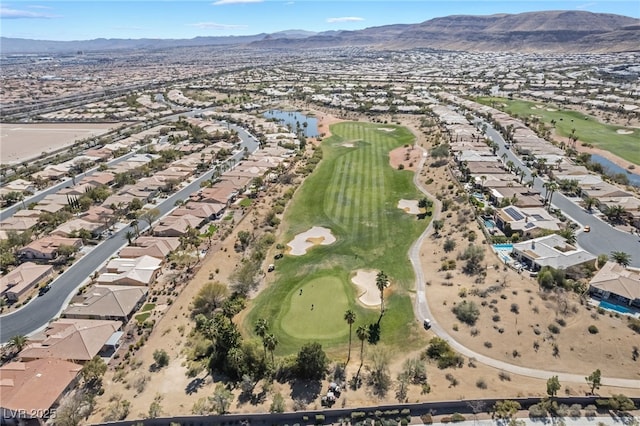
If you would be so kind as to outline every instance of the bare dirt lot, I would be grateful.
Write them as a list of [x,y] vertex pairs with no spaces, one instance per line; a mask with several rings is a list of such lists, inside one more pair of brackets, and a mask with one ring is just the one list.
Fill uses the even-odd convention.
[[112,129],[119,127],[120,123],[87,124],[83,123],[49,123],[45,124],[1,124],[0,129],[0,163],[5,164],[16,164],[37,157],[44,152],[48,153],[64,147],[69,146],[82,139],[101,135]]

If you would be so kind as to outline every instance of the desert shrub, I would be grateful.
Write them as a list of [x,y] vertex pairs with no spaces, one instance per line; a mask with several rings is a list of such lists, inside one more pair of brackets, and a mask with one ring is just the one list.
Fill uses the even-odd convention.
[[492,343],[488,341],[485,341],[484,344],[485,347],[488,348],[492,348]]
[[594,325],[590,325],[588,328],[589,333],[592,334],[597,334],[599,332],[598,328]]
[[493,315],[492,320],[495,322],[499,322],[501,318],[500,319],[500,315]]
[[466,301],[466,300],[452,308],[453,312],[460,321],[465,323],[469,325],[474,325],[476,322],[480,314],[479,308],[477,306],[473,301]]
[[451,422],[461,422],[466,420],[465,416],[459,413],[454,413],[451,417]]
[[512,303],[510,308],[511,312],[517,314],[519,313],[519,308],[518,304],[514,303]]
[[486,381],[482,378],[481,378],[476,381],[476,386],[481,389],[487,389],[487,385]]
[[628,326],[630,328],[637,333],[640,333],[640,319],[637,319],[629,317],[629,321]]
[[582,406],[579,404],[572,404],[569,408],[569,416],[575,418],[577,418],[581,416],[581,412]]
[[511,381],[511,377],[510,377],[509,373],[505,372],[506,371],[501,371],[498,376],[501,381]]
[[555,334],[559,334],[560,333],[560,329],[557,325],[553,324],[549,324],[548,329],[551,333]]
[[424,423],[422,424],[428,425],[433,424],[433,419],[431,414],[424,414],[420,416],[421,420]]
[[546,417],[548,413],[547,408],[545,404],[540,403],[538,404],[534,404],[530,406],[529,411],[529,416],[533,418],[539,418]]

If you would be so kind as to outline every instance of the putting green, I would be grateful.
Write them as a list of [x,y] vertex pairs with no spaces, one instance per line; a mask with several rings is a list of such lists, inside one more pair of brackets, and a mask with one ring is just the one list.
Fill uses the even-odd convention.
[[326,276],[308,281],[295,291],[291,293],[285,305],[287,309],[281,322],[283,330],[291,336],[300,339],[331,339],[348,334],[348,330],[344,325],[344,313],[350,307],[343,281],[337,276]]

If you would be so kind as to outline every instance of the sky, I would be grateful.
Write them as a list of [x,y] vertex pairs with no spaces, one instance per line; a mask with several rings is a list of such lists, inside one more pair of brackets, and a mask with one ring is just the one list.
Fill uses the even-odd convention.
[[546,10],[581,10],[593,12],[610,13],[640,18],[640,0],[539,0],[535,1],[521,0],[500,1],[486,0],[277,0],[122,0],[100,1],[85,0],[75,1],[22,0],[12,1],[0,0],[0,36],[46,40],[86,40],[98,38],[169,38],[186,39],[202,36],[248,35],[298,29],[318,32],[332,30],[353,30],[382,25],[419,23],[433,18],[459,14],[474,15],[488,15],[498,13],[516,13]]

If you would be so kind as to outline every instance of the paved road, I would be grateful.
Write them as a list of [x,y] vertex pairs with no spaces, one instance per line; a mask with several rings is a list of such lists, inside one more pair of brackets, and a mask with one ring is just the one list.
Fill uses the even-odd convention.
[[[414,182],[420,191],[434,201],[434,207],[432,219],[425,231],[411,247],[409,251],[409,255],[416,277],[416,289],[415,314],[421,326],[424,319],[430,319],[432,324],[431,329],[436,335],[446,340],[455,351],[469,358],[473,358],[486,365],[514,374],[546,380],[557,374],[561,382],[586,383],[584,378],[589,372],[582,374],[574,374],[534,369],[520,366],[494,359],[476,352],[464,346],[455,340],[434,318],[431,312],[427,301],[425,289],[425,277],[420,260],[420,248],[425,239],[431,235],[433,221],[440,218],[441,210],[441,203],[434,196],[430,194],[419,180],[419,176],[426,161],[426,152],[423,148],[423,157],[414,176]],[[640,380],[613,378],[602,378],[603,385],[613,386],[636,389],[640,389]]]
[[[53,282],[50,290],[42,296],[37,297],[24,307],[11,313],[0,316],[0,342],[5,343],[12,337],[16,335],[28,335],[43,328],[52,319],[58,316],[78,289],[94,272],[121,248],[127,243],[126,236],[127,231],[133,231],[132,227],[128,226],[115,233],[108,239],[102,242],[89,253],[77,261]],[[176,201],[186,199],[192,193],[198,191],[201,182],[211,178],[213,171],[208,171],[174,194],[158,203],[157,207],[163,216],[173,210]],[[259,145],[257,140],[244,129],[234,127],[239,133],[242,140],[241,148],[247,147],[250,153],[256,151]],[[233,168],[244,156],[242,148],[229,159]]]
[[[552,197],[552,206],[561,210],[563,214],[579,224],[581,229],[588,224],[592,230],[588,233],[578,231],[577,242],[580,247],[596,255],[609,254],[613,251],[622,251],[631,255],[631,266],[640,267],[640,256],[638,252],[640,248],[640,241],[639,237],[628,232],[618,230],[600,219],[556,190]],[[525,177],[523,181],[531,180],[531,172],[513,152],[505,147],[506,143],[502,136],[487,123],[486,135],[500,146],[496,154],[499,158],[504,154],[508,155],[505,161],[511,160],[518,167],[525,171]],[[546,192],[542,185],[546,181],[537,176],[534,182],[534,188],[540,191],[543,196]]]

